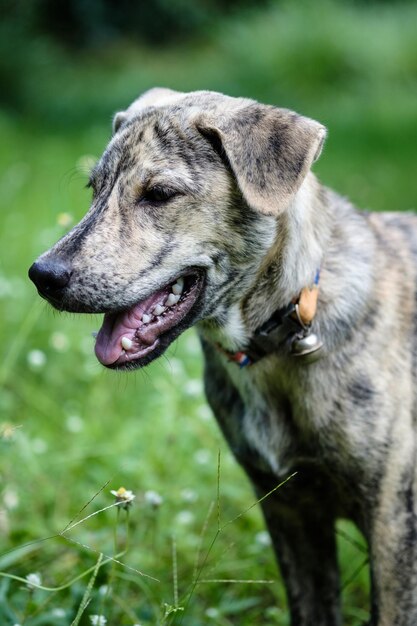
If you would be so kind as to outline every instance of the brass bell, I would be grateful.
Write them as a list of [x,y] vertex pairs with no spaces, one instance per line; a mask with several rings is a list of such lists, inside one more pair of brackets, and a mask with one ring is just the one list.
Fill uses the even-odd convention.
[[321,357],[321,351],[324,344],[314,332],[309,332],[303,336],[298,336],[292,341],[291,348],[291,355],[297,357],[303,357],[306,363],[311,363],[317,360]]

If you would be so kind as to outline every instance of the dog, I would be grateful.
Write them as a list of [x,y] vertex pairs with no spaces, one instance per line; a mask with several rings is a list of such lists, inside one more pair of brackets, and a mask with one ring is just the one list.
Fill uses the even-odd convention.
[[[263,512],[285,582],[292,626],[341,626],[340,583],[336,552],[335,519],[343,517],[354,521],[370,545],[372,626],[416,626],[417,618],[416,418],[417,414],[417,218],[409,214],[358,212],[348,201],[320,184],[310,169],[322,151],[326,130],[320,123],[285,109],[207,91],[184,93],[158,88],[148,91],[114,118],[112,139],[91,175],[92,206],[82,221],[31,266],[29,274],[40,294],[59,310],[105,314],[94,350],[103,366],[121,371],[142,367],[154,360],[187,328],[196,324],[205,357],[205,385],[208,401],[235,456],[246,471],[260,500]],[[278,490],[275,486],[295,471],[296,475]]]

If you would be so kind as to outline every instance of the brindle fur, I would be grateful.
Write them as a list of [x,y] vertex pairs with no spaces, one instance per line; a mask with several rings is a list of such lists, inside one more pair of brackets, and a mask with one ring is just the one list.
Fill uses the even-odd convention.
[[[114,135],[91,177],[95,196],[89,213],[74,229],[41,258],[62,259],[71,266],[71,279],[56,307],[74,311],[100,312],[128,308],[191,266],[206,271],[205,290],[194,317],[204,348],[206,389],[209,402],[234,453],[247,472],[260,497],[295,470],[296,477],[261,503],[286,584],[293,626],[340,626],[341,620],[334,524],[338,516],[354,520],[369,542],[372,578],[372,626],[415,626],[417,622],[416,459],[417,291],[416,286],[417,218],[408,214],[366,214],[358,212],[348,201],[320,185],[309,169],[320,151],[326,131],[320,124],[285,110],[209,92],[184,94],[156,88],[142,96],[126,111],[114,117]],[[229,351],[243,347],[258,326],[312,282],[318,266],[321,270],[319,302],[312,329],[324,339],[325,351],[320,361],[307,365],[280,348],[249,368],[240,369],[215,347],[216,341]],[[183,192],[167,203],[148,203],[141,200],[145,189],[154,182]]]

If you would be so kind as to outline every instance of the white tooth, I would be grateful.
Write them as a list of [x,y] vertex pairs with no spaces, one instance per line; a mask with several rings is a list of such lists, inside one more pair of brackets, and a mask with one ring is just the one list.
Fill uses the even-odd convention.
[[123,336],[125,337],[122,337],[121,342],[122,347],[126,350],[128,350],[132,347],[133,343],[132,340],[127,337]]
[[179,301],[180,297],[180,295],[174,295],[174,293],[170,293],[165,303],[166,306],[171,306],[175,304]]
[[157,304],[153,310],[153,314],[156,316],[158,316],[160,315],[165,311],[165,307],[159,304],[158,305]]
[[182,293],[184,285],[184,280],[183,278],[179,278],[176,283],[172,286],[172,291],[175,295],[179,295]]
[[149,323],[151,319],[151,316],[147,314],[143,314],[142,316],[142,320],[144,323],[145,324]]
[[92,337],[96,339],[98,334],[98,331],[94,331],[91,333]]

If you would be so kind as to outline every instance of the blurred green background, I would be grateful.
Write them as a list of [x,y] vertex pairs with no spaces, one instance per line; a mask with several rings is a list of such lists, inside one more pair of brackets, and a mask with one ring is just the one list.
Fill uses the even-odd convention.
[[[156,363],[132,376],[103,371],[94,359],[91,333],[100,323],[98,319],[56,314],[41,301],[26,277],[28,265],[86,211],[91,194],[85,188],[89,168],[108,142],[112,115],[155,84],[181,90],[210,89],[288,107],[320,120],[330,129],[327,144],[316,170],[323,182],[349,197],[360,207],[375,210],[415,210],[417,195],[417,6],[415,2],[272,1],[238,0],[225,4],[218,0],[81,1],[2,0],[0,30],[0,210],[1,230],[0,293],[2,358],[0,368],[0,624],[34,625],[105,624],[155,624],[268,626],[288,624],[285,596],[257,506],[246,478],[231,457],[204,402],[201,381],[201,358],[195,332],[189,331]],[[362,540],[352,526],[343,521],[339,528],[345,623],[349,626],[365,624],[368,614],[368,577]],[[115,501],[109,491],[123,485],[137,495],[129,512],[108,507]],[[101,551],[107,556],[124,554],[92,571]],[[24,582],[27,575],[37,573],[41,588]],[[72,531],[63,529],[83,519]]]

